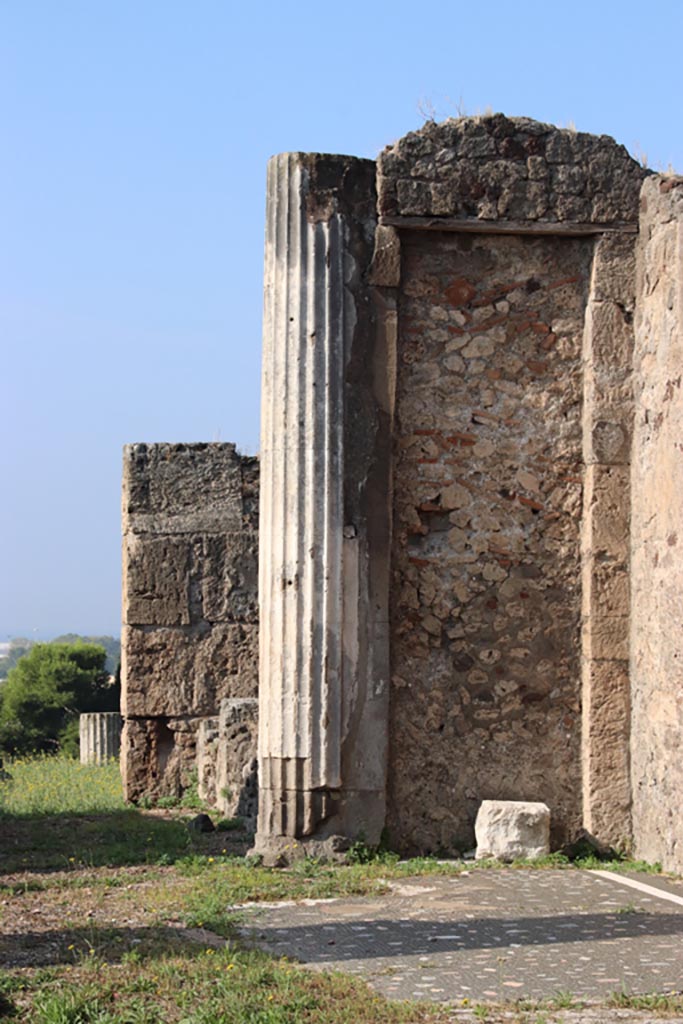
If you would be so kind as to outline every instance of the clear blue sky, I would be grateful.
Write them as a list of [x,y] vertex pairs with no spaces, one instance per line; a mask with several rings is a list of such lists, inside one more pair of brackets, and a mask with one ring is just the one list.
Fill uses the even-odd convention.
[[422,122],[421,109],[434,108],[438,117],[490,108],[614,136],[656,169],[683,168],[681,45],[683,18],[681,0],[664,0],[651,8],[628,0],[526,3],[403,2],[235,3],[201,0],[0,0],[0,322],[2,397],[0,428],[0,641],[18,633],[47,637],[63,631],[119,633],[121,447],[126,442],[233,440],[248,452],[258,449],[260,323],[265,164],[270,154],[287,149],[372,155]]

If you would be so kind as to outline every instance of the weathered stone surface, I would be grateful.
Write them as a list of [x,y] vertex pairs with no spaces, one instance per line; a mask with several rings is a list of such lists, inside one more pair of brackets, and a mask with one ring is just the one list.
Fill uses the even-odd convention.
[[[472,846],[474,818],[482,798],[543,800],[554,808],[554,841],[559,844],[580,827],[580,580],[579,545],[582,499],[582,339],[592,253],[590,240],[521,238],[413,232],[404,234],[399,320],[392,602],[392,685],[388,823],[392,840],[408,851],[463,850]],[[466,368],[450,371],[448,360],[456,351]]]
[[219,722],[217,716],[200,720],[196,740],[196,754],[197,788],[200,799],[212,806],[216,804],[216,779],[218,740],[219,732],[218,728]]
[[583,446],[585,478],[581,541],[582,593],[582,751],[583,825],[609,847],[629,848],[631,834],[629,759],[630,719],[628,664],[630,620],[629,570],[630,460],[634,410],[632,377],[633,315],[635,300],[635,237],[616,234],[602,237],[596,244],[584,339]]
[[204,624],[180,630],[165,627],[142,629],[125,626],[122,634],[124,671],[127,684],[122,697],[123,715],[137,717],[174,716],[215,716],[222,698],[251,696],[256,692],[258,675],[258,626],[227,623],[210,626]]
[[[348,157],[294,154],[274,158],[269,174],[263,423],[264,494],[261,543],[261,808],[257,851],[278,862],[289,848],[343,845],[360,832],[374,842],[384,821],[388,766],[387,821],[394,844],[407,851],[458,850],[471,846],[476,809],[483,798],[542,801],[553,807],[553,845],[560,845],[584,827],[607,845],[628,845],[632,832],[640,855],[681,869],[683,842],[677,815],[683,686],[677,624],[680,615],[683,467],[680,463],[683,253],[681,179],[650,177],[615,141],[496,115],[427,125],[383,152],[378,163],[378,224],[372,163]],[[232,712],[240,739],[221,751],[215,722],[221,700],[255,699],[258,615],[255,598],[258,464],[227,445],[136,445],[125,450],[124,705],[129,715],[123,760],[132,793],[146,770],[158,792],[180,788],[201,723],[201,786],[212,799],[253,786],[254,714]],[[635,255],[638,196],[644,178],[637,276]]]
[[190,593],[191,568],[193,560],[193,546],[183,538],[169,537],[141,537],[131,532],[125,539],[126,550],[124,554],[124,601],[127,623],[133,625],[187,625],[191,622]]
[[226,818],[242,817],[246,827],[254,829],[256,825],[258,806],[258,700],[254,698],[225,700],[221,703],[216,754],[216,782],[215,805]]
[[496,859],[509,862],[519,858],[534,859],[545,856],[550,852],[549,838],[550,834],[550,810],[544,803],[536,802],[493,800],[484,800],[478,811],[475,824],[476,844],[476,859]]
[[121,769],[126,799],[137,802],[144,798],[156,799],[161,796],[180,796],[192,782],[196,768],[196,739],[201,719],[188,717],[174,718],[162,716],[156,718],[125,718],[121,740]]
[[647,172],[608,136],[596,136],[560,129],[523,118],[510,118],[498,113],[490,116],[451,119],[439,124],[429,123],[386,149],[378,159],[378,202],[381,216],[476,218],[486,221],[496,220],[588,223],[637,222],[639,188]]
[[631,586],[633,613],[631,640],[632,703],[631,746],[634,839],[637,856],[661,862],[666,870],[683,872],[683,817],[681,813],[683,762],[680,755],[683,732],[683,653],[681,641],[681,618],[683,583],[683,193],[683,179],[671,177],[650,178],[643,187],[639,246],[635,360],[636,409],[632,469]]
[[123,515],[129,531],[156,534],[198,532],[236,532],[258,528],[258,459],[239,455],[234,444],[220,443],[191,444],[131,444],[124,447],[124,476]]
[[[150,796],[178,791],[193,768],[195,737],[187,738],[188,724],[217,715],[223,697],[251,697],[256,693],[258,646],[257,571],[258,460],[238,455],[233,444],[171,445],[128,445],[124,453],[123,527],[124,531],[122,672],[122,711],[138,722],[125,733],[125,777],[132,780],[129,798],[137,800],[144,791],[143,773],[149,770]],[[153,750],[144,753],[138,740],[147,729]],[[205,760],[201,762],[205,785],[210,788],[212,774]],[[132,763],[135,757],[143,758],[138,766]]]
[[201,575],[197,586],[201,588],[201,594],[203,617],[210,622],[240,622],[246,624],[256,624],[258,620],[258,542],[254,531],[242,533],[203,537],[201,553]]

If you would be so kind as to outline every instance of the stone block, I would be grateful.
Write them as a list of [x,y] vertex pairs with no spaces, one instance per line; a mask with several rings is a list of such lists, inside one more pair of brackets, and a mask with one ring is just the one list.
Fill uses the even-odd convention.
[[211,717],[200,721],[197,733],[196,749],[197,755],[197,776],[198,794],[201,800],[211,805],[216,805],[216,762],[219,732],[219,722],[217,717]]
[[549,854],[550,811],[546,804],[535,802],[484,800],[479,809],[475,824],[475,833],[477,845],[476,859],[493,858],[504,861],[511,861],[520,858],[535,859]]
[[189,625],[191,621],[190,596],[190,576],[193,557],[193,540],[184,538],[128,534],[124,542],[123,614],[124,622],[130,625]]
[[585,659],[583,665],[583,700],[582,704],[584,824],[588,830],[606,844],[618,846],[628,841],[631,833],[630,809],[631,797],[629,770],[629,738],[630,712],[628,660],[593,660]]
[[625,309],[623,304],[610,300],[600,302],[594,301],[589,304],[586,318],[587,324],[588,348],[587,357],[596,369],[605,368],[624,368],[629,371],[633,352],[633,331],[632,314]]
[[160,533],[217,532],[239,531],[245,527],[256,528],[257,503],[251,479],[258,466],[258,459],[241,457],[233,444],[128,444],[124,450],[123,517],[125,531]]
[[630,473],[628,466],[619,466],[592,464],[586,467],[585,478],[585,523],[582,542],[585,550],[591,550],[595,556],[608,558],[624,563],[628,560],[629,544],[629,519]]
[[247,827],[255,827],[258,807],[258,763],[257,758],[258,736],[258,700],[254,698],[230,699],[222,701],[220,709],[216,755],[215,784],[215,804],[225,817],[241,817]]
[[121,697],[125,716],[215,716],[222,698],[253,696],[258,689],[258,626],[235,623],[211,625],[202,622],[198,627],[187,627],[182,630],[163,627],[145,629],[128,626],[124,627],[122,639],[123,655],[123,669],[127,684]]
[[128,801],[137,802],[144,798],[157,799],[161,796],[171,796],[180,797],[190,784],[196,767],[196,739],[201,719],[188,717],[172,718],[161,716],[153,718],[129,718],[125,720],[121,740],[120,762],[125,796]]
[[210,623],[228,622],[256,623],[258,619],[258,535],[252,532],[216,536],[206,536],[203,541],[201,561],[201,588],[203,617]]

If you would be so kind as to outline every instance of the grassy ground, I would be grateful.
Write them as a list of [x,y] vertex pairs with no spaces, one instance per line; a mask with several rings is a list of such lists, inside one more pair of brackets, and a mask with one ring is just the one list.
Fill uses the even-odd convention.
[[[426,859],[402,862],[391,855],[338,868],[304,860],[287,871],[265,869],[244,855],[251,838],[232,826],[205,836],[189,832],[186,821],[196,812],[188,809],[140,810],[123,805],[117,766],[89,767],[57,758],[7,764],[12,778],[0,783],[0,1017],[34,1024],[365,1024],[440,1024],[464,1018],[494,1021],[502,1019],[495,1007],[444,1008],[414,1003],[389,1003],[349,976],[309,972],[293,963],[275,960],[235,942],[236,905],[249,901],[326,897],[343,894],[382,893],[394,878],[427,873],[454,873],[465,865]],[[511,1018],[533,1024],[551,1021],[553,1007],[519,1006]],[[683,1006],[659,1003],[642,1008],[657,1013],[683,1012]]]

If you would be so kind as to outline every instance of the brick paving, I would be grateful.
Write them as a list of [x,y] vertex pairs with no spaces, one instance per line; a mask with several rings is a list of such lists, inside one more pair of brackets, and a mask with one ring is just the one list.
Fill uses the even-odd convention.
[[[393,883],[391,893],[381,897],[360,897],[248,907],[242,933],[275,955],[286,955],[318,969],[340,970],[362,977],[385,996],[402,999],[419,998],[440,1001],[500,1002],[523,999],[546,999],[565,993],[594,1002],[606,1000],[611,994],[683,993],[683,884],[645,875],[631,876],[655,890],[650,894],[630,888],[617,873],[607,878],[579,870],[474,870],[459,875],[421,877]],[[679,904],[666,899],[666,893],[679,897]]]

